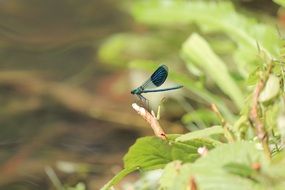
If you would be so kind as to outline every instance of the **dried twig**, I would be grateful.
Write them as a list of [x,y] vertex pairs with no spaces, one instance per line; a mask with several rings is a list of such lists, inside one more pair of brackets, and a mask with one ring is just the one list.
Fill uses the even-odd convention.
[[133,109],[135,109],[139,115],[140,115],[149,123],[153,130],[156,136],[162,139],[166,140],[166,135],[162,128],[161,127],[159,123],[157,118],[155,117],[154,112],[150,113],[144,108],[137,105],[138,104],[133,103],[132,105]]
[[197,190],[198,189],[196,181],[194,177],[192,175],[190,178],[189,188],[187,189],[193,190]]
[[259,115],[258,113],[260,108],[259,107],[259,102],[258,100],[261,92],[265,86],[266,82],[268,79],[270,74],[273,67],[273,62],[270,62],[270,63],[264,76],[265,77],[262,77],[256,86],[253,95],[253,101],[249,115],[249,118],[251,123],[255,128],[256,134],[260,142],[262,143],[263,149],[266,155],[269,160],[271,159],[271,155],[270,150],[268,143],[268,137],[263,123],[259,117]]

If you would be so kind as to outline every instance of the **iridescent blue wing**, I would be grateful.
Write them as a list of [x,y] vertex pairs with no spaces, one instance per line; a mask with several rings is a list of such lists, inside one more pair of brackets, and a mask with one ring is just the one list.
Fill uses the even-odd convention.
[[142,85],[141,86],[142,89],[148,89],[158,87],[162,85],[165,81],[168,75],[168,69],[166,65],[162,65],[157,68],[157,69],[146,82]]
[[154,85],[157,87],[161,86],[165,81],[168,75],[168,70],[167,66],[163,65],[161,65],[151,76],[151,78],[150,78]]

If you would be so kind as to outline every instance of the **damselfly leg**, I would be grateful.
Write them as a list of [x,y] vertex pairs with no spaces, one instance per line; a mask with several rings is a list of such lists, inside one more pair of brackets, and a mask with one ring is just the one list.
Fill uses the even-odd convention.
[[141,94],[137,94],[137,96],[140,100],[140,101],[144,103],[147,108],[148,111],[149,109],[149,100],[142,95]]

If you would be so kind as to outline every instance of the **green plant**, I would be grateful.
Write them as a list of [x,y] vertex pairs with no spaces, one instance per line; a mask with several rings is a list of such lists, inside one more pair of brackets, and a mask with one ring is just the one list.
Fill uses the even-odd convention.
[[[107,189],[118,182],[126,175],[136,170],[144,171],[162,168],[163,172],[158,185],[162,189],[275,189],[284,189],[284,182],[285,156],[283,148],[284,144],[284,63],[283,48],[284,40],[279,38],[273,25],[259,23],[256,19],[250,16],[236,12],[233,5],[227,1],[218,2],[204,1],[167,1],[136,1],[131,8],[131,14],[137,22],[148,25],[153,28],[143,36],[140,45],[140,51],[135,51],[131,48],[134,44],[130,39],[136,40],[140,35],[121,34],[112,38],[118,44],[118,36],[122,45],[112,55],[110,50],[114,50],[111,40],[101,48],[100,55],[103,61],[115,60],[117,56],[127,54],[128,57],[120,56],[118,60],[129,62],[129,68],[153,69],[160,62],[184,64],[189,73],[182,74],[177,72],[170,73],[170,79],[182,84],[196,96],[199,97],[198,110],[205,114],[196,114],[194,119],[193,113],[187,113],[183,118],[184,123],[207,120],[203,126],[202,130],[181,135],[166,135],[166,139],[155,137],[144,137],[139,139],[130,149],[124,158],[124,169],[111,180],[103,189]],[[154,44],[150,48],[157,49],[145,58],[147,48],[150,44]],[[210,103],[217,117],[207,113]],[[180,58],[173,51],[178,52],[180,47]],[[190,95],[193,102],[198,99]],[[177,38],[177,31],[182,34]],[[105,56],[108,51],[108,60]],[[190,30],[192,34],[187,37]],[[192,104],[186,100],[186,104]],[[216,124],[213,128],[210,124]],[[128,47],[131,51],[123,48]]]

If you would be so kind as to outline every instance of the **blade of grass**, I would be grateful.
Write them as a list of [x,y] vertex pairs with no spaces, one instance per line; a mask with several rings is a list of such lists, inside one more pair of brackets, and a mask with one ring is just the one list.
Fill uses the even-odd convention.
[[[241,90],[228,71],[226,65],[212,50],[208,43],[198,34],[194,33],[189,37],[183,45],[182,49],[182,53],[186,58],[186,63],[189,64],[195,63],[200,68],[217,84],[222,91],[232,99],[237,107],[241,108],[243,104],[243,95]],[[192,59],[191,63],[187,62],[187,58]]]

